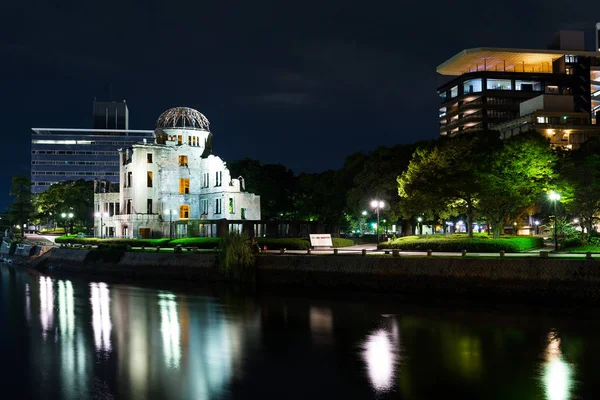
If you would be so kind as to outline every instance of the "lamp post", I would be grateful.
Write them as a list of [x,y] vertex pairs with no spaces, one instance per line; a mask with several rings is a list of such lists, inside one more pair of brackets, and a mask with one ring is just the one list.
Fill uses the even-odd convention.
[[100,212],[96,212],[95,215],[96,218],[100,217],[100,238],[103,239],[103,228],[104,226],[103,221],[103,217],[108,217],[109,215],[109,214],[105,212],[101,213]]
[[73,213],[69,212],[70,213],[64,213],[64,211],[61,215],[62,218],[65,219],[65,234],[69,233],[67,231],[68,225],[70,221],[71,218],[73,218]]
[[365,209],[362,213],[363,218],[361,220],[361,231],[363,234],[364,236],[364,227],[366,224],[366,220],[367,212]]
[[535,234],[537,235],[539,232],[539,227],[540,221],[536,220],[535,222],[534,220],[535,228]]
[[173,239],[172,224],[172,215],[173,215],[175,211],[170,209],[166,209],[164,213],[169,215],[169,237],[171,241]]
[[417,219],[418,223],[418,229],[419,235],[422,235],[422,226],[421,221],[422,223],[422,217],[418,217]]
[[555,251],[558,251],[558,246],[557,227],[557,202],[560,201],[561,195],[553,191],[552,190],[549,194],[549,198],[554,204],[554,233]]
[[371,207],[375,209],[377,216],[376,235],[377,233],[377,243],[379,243],[379,223],[380,209],[384,207],[384,202],[380,200],[372,200],[371,205]]

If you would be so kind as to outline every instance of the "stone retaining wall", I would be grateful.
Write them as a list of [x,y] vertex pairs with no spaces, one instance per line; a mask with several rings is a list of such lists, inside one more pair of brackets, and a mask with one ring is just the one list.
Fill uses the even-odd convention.
[[[347,291],[362,290],[377,292],[433,294],[448,293],[482,296],[531,296],[563,299],[567,298],[600,300],[600,260],[590,259],[575,260],[530,258],[474,258],[390,257],[279,255],[262,255],[257,258],[257,284],[264,286],[338,289]],[[102,262],[85,261],[88,250],[56,249],[39,267],[67,271],[167,279],[180,279],[206,281],[220,281],[225,280],[217,269],[217,256],[213,254],[187,254],[136,252],[127,252],[118,264],[110,264]]]
[[36,268],[43,270],[59,271],[106,275],[114,275],[128,277],[195,280],[218,281],[224,280],[223,276],[217,271],[216,254],[185,254],[138,252],[126,252],[118,264],[113,263],[86,261],[90,250],[78,250],[58,248],[39,265],[35,265]]
[[362,290],[397,293],[451,293],[482,296],[496,295],[519,296],[552,296],[600,299],[600,262],[593,260],[576,260],[529,258],[415,258],[401,257],[397,258],[332,256],[263,256],[258,258],[259,281],[262,285],[319,287],[329,289]]

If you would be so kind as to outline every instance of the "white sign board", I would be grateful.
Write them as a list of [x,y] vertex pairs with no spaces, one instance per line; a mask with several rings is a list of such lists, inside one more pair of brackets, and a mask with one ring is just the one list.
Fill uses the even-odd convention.
[[333,246],[331,236],[330,234],[310,234],[310,241],[312,246],[315,247],[319,246],[324,247],[331,247]]

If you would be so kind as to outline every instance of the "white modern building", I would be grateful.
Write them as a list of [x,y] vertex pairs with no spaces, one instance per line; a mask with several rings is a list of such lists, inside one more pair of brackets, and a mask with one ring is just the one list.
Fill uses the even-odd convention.
[[234,178],[221,158],[212,154],[212,134],[209,129],[209,122],[203,114],[191,108],[177,107],[166,111],[158,118],[152,144],[147,140],[119,150],[120,158],[120,181],[118,193],[112,192],[108,183],[97,182],[94,198],[95,206],[95,230],[97,236],[106,237],[146,238],[155,237],[218,237],[228,231],[247,231],[252,235],[261,235],[260,197],[245,190],[243,177]]

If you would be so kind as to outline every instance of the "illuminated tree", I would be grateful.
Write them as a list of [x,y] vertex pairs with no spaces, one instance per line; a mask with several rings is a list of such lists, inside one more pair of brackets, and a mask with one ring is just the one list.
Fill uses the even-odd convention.
[[485,189],[485,183],[481,179],[480,169],[485,169],[487,157],[499,146],[500,142],[496,135],[487,132],[481,133],[464,134],[449,138],[441,139],[433,148],[423,148],[416,152],[408,167],[397,180],[399,194],[401,198],[401,207],[404,211],[406,217],[417,212],[440,215],[465,214],[467,218],[467,224],[469,237],[473,237],[473,223],[478,212],[479,200],[480,193]]
[[483,184],[483,189],[479,193],[479,210],[485,217],[492,227],[494,238],[499,238],[508,215],[514,215],[523,210],[531,207],[551,186],[554,175],[553,169],[556,159],[547,142],[542,136],[532,132],[532,134],[521,134],[503,142],[502,146],[488,154],[483,167],[476,170],[476,179]]

